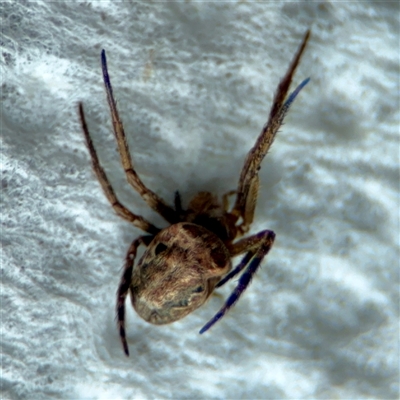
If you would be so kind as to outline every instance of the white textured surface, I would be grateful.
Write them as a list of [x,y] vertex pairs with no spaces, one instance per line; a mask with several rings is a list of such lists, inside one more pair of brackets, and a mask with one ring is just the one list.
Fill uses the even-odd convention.
[[[2,213],[2,399],[246,398],[251,399],[306,398],[397,398],[399,373],[398,281],[399,271],[399,10],[397,2],[326,2],[251,4],[160,3],[148,5],[133,3],[1,2],[2,20]],[[104,166],[123,203],[159,225],[163,224],[126,184],[114,144],[99,62],[100,49],[105,47],[112,81],[137,168],[148,185],[170,202],[178,188],[186,200],[196,191],[208,189],[220,194],[235,187],[242,162],[266,118],[273,92],[308,26],[314,32],[295,79],[295,85],[308,75],[312,79],[294,104],[285,125],[263,165],[261,191],[253,232],[267,227],[276,231],[277,242],[252,284],[237,306],[208,333],[200,337],[197,330],[217,311],[232,284],[196,313],[170,326],[157,327],[144,323],[130,310],[127,317],[131,358],[124,357],[114,323],[114,296],[128,243],[140,232],[115,216],[93,175],[78,120],[76,105],[80,99],[85,103],[90,130]]]

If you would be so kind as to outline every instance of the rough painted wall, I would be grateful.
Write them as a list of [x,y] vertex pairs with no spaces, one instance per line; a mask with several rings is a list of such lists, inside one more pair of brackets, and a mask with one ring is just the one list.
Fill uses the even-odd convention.
[[[399,171],[399,7],[397,2],[336,2],[204,3],[60,2],[1,2],[2,47],[1,60],[2,90],[1,136],[2,202],[2,399],[128,399],[157,398],[191,399],[398,398],[398,392]],[[131,356],[128,360],[122,352],[114,320],[114,300],[123,262],[130,241],[141,232],[115,216],[92,172],[77,114],[77,101],[84,101],[90,131],[102,162],[119,197],[132,210],[160,226],[166,226],[127,185],[117,153],[98,58],[102,47],[107,51],[109,70],[135,164],[145,183],[172,204],[174,190],[180,190],[185,202],[198,190],[210,190],[220,195],[235,187],[243,161],[266,119],[274,90],[307,28],[312,27],[312,37],[294,81],[294,86],[310,75],[311,81],[300,94],[262,167],[259,201],[252,233],[268,228],[277,232],[276,244],[252,284],[235,308],[209,332],[199,337],[198,330],[216,312],[235,284],[228,285],[203,308],[171,326],[154,327],[142,321],[129,309],[127,320]]]

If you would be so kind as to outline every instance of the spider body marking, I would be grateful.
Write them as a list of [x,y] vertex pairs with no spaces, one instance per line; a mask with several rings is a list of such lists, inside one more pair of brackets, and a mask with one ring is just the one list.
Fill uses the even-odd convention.
[[202,226],[185,222],[180,222],[162,230],[156,235],[133,271],[130,289],[133,307],[142,318],[153,324],[164,324],[173,322],[182,318],[202,305],[212,293],[221,277],[231,270],[230,254],[222,241],[218,236]]
[[[187,209],[183,210],[179,193],[175,194],[175,207],[171,207],[155,193],[146,187],[134,169],[122,122],[117,109],[108,72],[105,51],[101,53],[102,70],[113,127],[122,163],[128,182],[142,197],[149,207],[161,215],[171,225],[161,230],[142,217],[133,213],[119,201],[99,161],[87,127],[82,103],[78,103],[82,128],[91,159],[93,169],[107,198],[117,214],[148,234],[136,238],[131,244],[125,259],[124,269],[117,292],[116,312],[120,336],[125,354],[129,355],[125,329],[125,298],[130,291],[132,306],[144,320],[157,325],[170,323],[183,318],[205,303],[214,290],[241,273],[237,285],[220,310],[199,332],[204,333],[221,318],[238,300],[248,285],[274,243],[275,233],[270,230],[264,230],[256,234],[236,240],[247,233],[253,221],[259,186],[258,174],[261,164],[277,133],[289,108],[302,88],[309,82],[308,77],[288,96],[291,81],[310,36],[311,31],[307,31],[300,46],[279,85],[273,101],[269,117],[254,145],[247,155],[236,190],[223,195],[222,202],[210,192],[200,192],[190,202]],[[134,262],[139,245],[147,247],[136,267]],[[232,270],[231,258],[241,254],[245,254],[240,263]],[[229,210],[228,196],[235,194],[236,198],[233,208]]]

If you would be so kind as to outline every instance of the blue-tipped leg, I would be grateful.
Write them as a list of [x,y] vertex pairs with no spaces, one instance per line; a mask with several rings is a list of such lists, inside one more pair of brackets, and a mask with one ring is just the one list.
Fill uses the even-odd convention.
[[283,106],[283,109],[287,110],[293,102],[297,96],[300,91],[307,85],[310,80],[310,78],[307,78],[297,86],[297,87],[289,96],[285,102]]

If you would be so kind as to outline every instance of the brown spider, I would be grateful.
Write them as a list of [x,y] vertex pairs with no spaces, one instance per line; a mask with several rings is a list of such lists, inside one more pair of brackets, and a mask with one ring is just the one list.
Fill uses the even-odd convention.
[[[137,174],[133,166],[122,122],[118,113],[107,68],[105,50],[101,52],[102,71],[115,134],[122,163],[128,182],[142,197],[149,206],[163,217],[171,225],[163,230],[158,228],[140,216],[134,214],[120,203],[99,161],[86,124],[82,103],[79,104],[80,119],[94,171],[107,198],[117,214],[148,234],[136,238],[130,246],[125,261],[124,269],[117,292],[116,312],[120,336],[125,354],[129,355],[125,329],[125,298],[130,290],[132,304],[137,313],[145,320],[154,324],[166,324],[181,319],[205,303],[213,291],[244,270],[234,290],[218,313],[199,331],[201,335],[221,318],[238,300],[274,243],[275,233],[270,230],[264,230],[254,235],[234,241],[248,231],[253,220],[259,185],[258,173],[261,163],[272,143],[290,106],[300,91],[308,83],[309,78],[305,80],[286,98],[295,71],[310,35],[308,30],[286,74],[278,86],[268,120],[246,158],[236,190],[225,194],[221,202],[210,192],[200,192],[190,202],[187,210],[182,209],[179,193],[175,193],[175,206],[171,207],[156,194],[147,188]],[[134,263],[137,250],[141,244],[148,247],[135,268]],[[231,257],[246,253],[239,265],[232,270]],[[228,195],[237,194],[233,209],[228,211]]]

